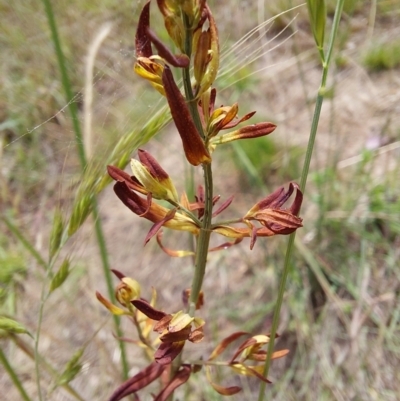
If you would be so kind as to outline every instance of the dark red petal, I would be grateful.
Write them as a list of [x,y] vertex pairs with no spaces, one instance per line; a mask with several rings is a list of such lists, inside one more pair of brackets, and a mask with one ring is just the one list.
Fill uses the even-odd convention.
[[148,168],[152,176],[160,180],[167,179],[169,178],[169,176],[152,155],[146,151],[139,148],[138,153],[138,154],[140,162]]
[[129,174],[122,170],[117,167],[109,165],[107,168],[108,173],[112,179],[113,179],[118,182],[125,182],[129,188],[135,191],[137,191],[141,193],[147,193],[147,192],[139,181],[134,176],[130,176]]
[[173,378],[167,385],[157,396],[154,401],[166,401],[169,397],[175,390],[177,388],[187,382],[191,374],[191,369],[190,365],[188,365],[184,364]]
[[159,321],[167,315],[165,312],[158,310],[153,307],[146,301],[142,299],[138,299],[136,300],[132,300],[131,303],[140,311],[148,317],[153,320]]
[[251,233],[250,250],[252,250],[255,244],[257,239],[257,235],[258,231],[256,227],[254,226],[253,225]]
[[114,191],[120,200],[132,211],[139,216],[146,212],[148,208],[148,202],[130,190],[126,182],[117,182],[114,186]]
[[296,193],[295,198],[292,205],[289,209],[289,210],[293,215],[298,216],[298,215],[300,212],[301,206],[303,199],[303,194],[300,189],[298,185],[295,183],[291,183],[295,188],[296,189]]
[[168,343],[161,343],[161,344],[155,353],[154,356],[155,361],[161,365],[166,365],[171,363],[179,354],[182,350],[184,346],[185,342],[183,340],[182,342]]
[[189,337],[192,330],[191,326],[188,326],[177,332],[172,333],[168,332],[163,335],[160,336],[160,339],[162,342],[169,343],[184,341],[186,341]]
[[251,338],[247,339],[239,346],[234,354],[231,359],[229,363],[232,364],[241,352],[250,346],[251,346],[257,343],[256,338],[255,340],[252,336]]
[[243,116],[242,118],[232,121],[224,126],[222,129],[228,129],[236,127],[239,124],[251,118],[256,112],[257,111],[253,111]]
[[111,270],[114,274],[115,276],[121,280],[125,277],[126,277],[123,273],[115,269],[111,269]]
[[231,242],[226,242],[220,245],[209,249],[209,252],[212,252],[226,249],[231,248],[229,247],[239,244],[241,241],[242,243],[243,238],[238,238]]
[[257,203],[258,208],[261,209],[270,208],[274,206],[276,207],[276,205],[279,200],[282,196],[284,196],[285,191],[284,187],[280,187],[271,194]]
[[150,38],[147,35],[147,30],[150,24],[150,0],[144,6],[140,15],[137,29],[135,39],[136,53],[137,57],[144,57],[148,58],[153,55],[152,51]]
[[173,219],[176,213],[176,209],[171,209],[166,215],[163,219],[153,225],[146,236],[145,241],[145,245],[149,242],[152,237],[157,234],[157,233],[164,224],[168,221]]
[[268,122],[263,122],[265,123],[260,123],[247,126],[244,127],[239,129],[237,135],[239,139],[256,138],[268,135],[273,132],[276,128],[276,125],[272,123]]
[[161,41],[153,31],[149,28],[147,28],[146,33],[149,38],[156,48],[159,56],[163,58],[166,62],[175,67],[181,68],[185,68],[189,66],[190,62],[189,57],[183,54],[178,55],[174,55]]
[[121,386],[117,388],[108,401],[118,401],[128,395],[136,392],[145,387],[155,380],[160,377],[162,373],[165,369],[165,367],[154,362],[151,364],[121,385]]
[[240,337],[244,335],[248,335],[250,333],[244,332],[235,332],[221,341],[213,351],[208,360],[210,361],[214,359],[220,355],[229,345]]
[[185,99],[181,93],[175,82],[171,71],[169,67],[165,66],[163,73],[162,79],[171,114],[181,138],[185,154],[187,159],[192,165],[196,166],[202,163],[209,163],[211,160],[210,156],[200,135],[196,128],[190,113]]
[[212,215],[212,217],[214,217],[218,215],[227,208],[229,207],[232,202],[234,198],[233,194],[232,196],[227,199]]

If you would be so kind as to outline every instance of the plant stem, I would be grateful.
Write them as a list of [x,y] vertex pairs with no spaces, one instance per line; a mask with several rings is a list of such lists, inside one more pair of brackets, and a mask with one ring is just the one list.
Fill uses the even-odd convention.
[[[188,313],[193,317],[197,306],[196,305],[201,289],[206,268],[206,264],[211,233],[212,208],[213,190],[213,181],[211,164],[203,164],[205,191],[205,203],[204,214],[202,222],[202,227],[197,242],[195,260],[195,270],[192,282]],[[183,70],[183,81],[186,98],[190,112],[200,136],[204,140],[205,136],[198,111],[191,84],[190,71],[190,66]],[[185,53],[190,59],[192,50],[192,32],[187,15],[182,11],[182,18],[185,29]]]
[[22,384],[14,370],[3,352],[3,351],[0,347],[0,361],[9,375],[16,388],[17,388],[21,395],[23,400],[26,401],[31,401],[31,399],[26,392]]
[[[323,101],[326,90],[326,82],[334,44],[344,3],[344,0],[338,0],[336,7],[334,19],[326,58],[322,53],[321,58],[323,68],[320,88],[319,89],[314,112],[307,149],[300,182],[300,190],[304,193],[306,184],[318,126]],[[275,306],[266,361],[265,362],[263,375],[267,378],[269,370],[274,347],[275,338],[279,322],[280,313],[292,256],[296,232],[290,235],[286,252],[282,277],[280,283],[277,301]],[[266,383],[262,382],[260,386],[258,401],[264,401]]]
[[[66,96],[75,134],[78,153],[81,166],[82,172],[86,169],[87,163],[80,125],[79,123],[77,105],[73,100],[73,93],[66,66],[66,61],[62,49],[59,37],[56,23],[50,0],[42,0],[44,5],[51,33],[52,39],[55,49],[61,75],[62,85]],[[107,250],[101,223],[99,216],[97,200],[94,196],[92,205],[94,222],[96,235],[102,262],[103,272],[106,282],[109,296],[113,302],[115,298],[113,287]],[[128,367],[125,346],[124,342],[119,342],[121,357],[121,361],[124,379],[128,378]],[[114,322],[116,331],[118,336],[122,336],[122,331],[119,318],[114,315]]]
[[203,164],[205,187],[205,205],[203,223],[197,243],[195,261],[195,270],[193,278],[189,303],[189,313],[192,317],[195,312],[197,302],[201,289],[206,268],[209,244],[211,233],[212,205],[213,191],[213,184],[211,164]]

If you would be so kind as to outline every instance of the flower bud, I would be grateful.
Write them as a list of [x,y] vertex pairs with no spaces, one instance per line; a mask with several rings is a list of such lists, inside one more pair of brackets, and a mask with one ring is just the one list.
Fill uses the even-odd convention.
[[122,305],[126,307],[130,305],[131,301],[140,298],[140,289],[141,291],[140,285],[137,281],[128,277],[124,277],[121,281],[116,288],[115,293],[116,298],[118,302]]

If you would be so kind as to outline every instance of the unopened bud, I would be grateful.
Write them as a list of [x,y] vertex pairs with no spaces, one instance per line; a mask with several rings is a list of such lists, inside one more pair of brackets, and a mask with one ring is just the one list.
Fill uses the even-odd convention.
[[132,279],[128,277],[124,277],[121,281],[116,288],[115,295],[117,300],[121,305],[126,306],[130,305],[131,301],[140,298],[140,285],[137,281]]

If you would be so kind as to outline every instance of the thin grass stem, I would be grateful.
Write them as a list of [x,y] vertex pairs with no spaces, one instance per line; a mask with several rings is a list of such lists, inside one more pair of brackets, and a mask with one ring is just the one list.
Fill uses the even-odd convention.
[[[308,175],[318,127],[321,111],[323,101],[326,90],[326,83],[335,40],[343,7],[344,0],[338,0],[331,32],[327,55],[321,54],[322,67],[323,67],[321,82],[316,102],[305,159],[303,166],[300,182],[300,190],[304,193]],[[290,235],[285,256],[284,267],[279,287],[277,300],[274,312],[266,361],[265,362],[263,375],[267,378],[271,362],[279,320],[281,308],[292,257],[296,233],[296,231]],[[258,401],[263,401],[265,396],[265,391],[266,383],[262,382],[260,386]]]
[[19,392],[21,396],[24,401],[32,401],[31,399],[26,392],[23,386],[16,373],[10,364],[5,354],[4,354],[2,349],[0,347],[0,361],[9,375],[12,381]]
[[[87,163],[81,130],[78,115],[77,105],[73,100],[73,96],[72,89],[66,66],[66,61],[62,49],[59,37],[56,23],[50,0],[42,0],[45,10],[51,32],[52,39],[56,53],[61,76],[62,84],[64,90],[72,120],[82,172],[87,168]],[[95,230],[102,262],[103,272],[107,286],[108,294],[113,302],[115,299],[107,250],[101,223],[99,216],[97,200],[94,196],[92,203],[93,216],[95,223]],[[124,379],[126,379],[129,371],[124,343],[120,341],[121,362]],[[114,323],[118,336],[122,336],[122,331],[119,318],[114,315]]]

